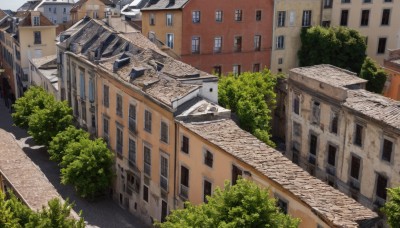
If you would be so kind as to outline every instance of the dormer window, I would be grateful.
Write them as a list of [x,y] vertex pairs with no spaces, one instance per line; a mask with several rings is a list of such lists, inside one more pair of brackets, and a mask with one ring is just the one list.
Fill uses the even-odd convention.
[[33,25],[36,26],[40,26],[40,17],[38,16],[34,16],[33,19]]

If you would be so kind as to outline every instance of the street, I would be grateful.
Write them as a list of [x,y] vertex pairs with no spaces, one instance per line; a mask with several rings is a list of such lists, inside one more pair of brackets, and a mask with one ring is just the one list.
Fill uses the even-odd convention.
[[9,110],[5,107],[4,100],[0,98],[0,128],[1,128],[13,134],[23,150],[26,154],[41,170],[45,174],[47,178],[54,186],[63,198],[75,203],[74,209],[78,214],[82,209],[82,214],[89,227],[120,228],[131,227],[135,228],[146,227],[140,220],[140,219],[123,209],[116,203],[109,198],[102,199],[94,202],[91,202],[81,198],[77,195],[72,186],[68,185],[62,185],[60,182],[60,172],[57,163],[50,161],[47,153],[44,147],[35,145],[33,139],[28,135],[26,131],[13,125],[12,119]]

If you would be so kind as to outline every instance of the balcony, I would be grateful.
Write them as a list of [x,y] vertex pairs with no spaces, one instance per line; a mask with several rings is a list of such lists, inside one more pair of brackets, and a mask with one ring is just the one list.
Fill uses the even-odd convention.
[[179,186],[181,187],[180,192],[180,196],[185,199],[187,200],[188,198],[188,194],[189,188],[186,186],[182,184]]
[[146,163],[144,163],[144,174],[148,175],[146,176],[151,176],[151,165]]
[[168,192],[168,179],[166,177],[160,176],[160,187],[164,190]]

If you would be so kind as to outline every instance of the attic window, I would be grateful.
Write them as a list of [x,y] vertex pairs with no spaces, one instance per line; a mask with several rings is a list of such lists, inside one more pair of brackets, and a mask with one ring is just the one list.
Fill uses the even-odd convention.
[[36,26],[40,26],[40,17],[38,16],[34,16],[33,19],[33,25]]

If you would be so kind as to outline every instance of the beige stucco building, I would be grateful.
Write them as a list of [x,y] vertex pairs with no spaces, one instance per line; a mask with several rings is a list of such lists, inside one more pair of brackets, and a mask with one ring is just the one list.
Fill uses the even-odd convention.
[[106,18],[108,10],[111,14],[110,7],[113,3],[111,1],[107,0],[78,0],[72,7],[70,11],[70,15],[72,23],[73,24],[74,24],[82,19],[86,16],[96,19],[100,20]]
[[295,68],[290,71],[288,82],[288,94],[286,108],[287,120],[286,149],[286,156],[315,176],[354,198],[364,205],[372,209],[380,208],[387,198],[386,187],[394,187],[400,182],[399,167],[400,158],[396,152],[399,148],[400,125],[398,120],[400,111],[398,102],[374,93],[364,90],[366,81],[357,77],[354,73],[329,65],[318,65],[309,67]]
[[325,0],[325,2],[331,2],[333,8],[329,8],[323,11],[323,21],[325,21],[332,26],[346,26],[356,30],[366,37],[367,50],[366,54],[382,65],[387,49],[396,49],[400,48],[400,40],[399,36],[400,32],[400,4],[395,0],[384,0],[380,1],[364,0],[359,1],[351,0],[345,0],[337,1]]
[[320,25],[321,19],[321,14],[322,0],[278,0],[274,2],[274,12],[273,35],[272,43],[271,66],[270,70],[274,73],[282,72],[287,74],[291,68],[297,67],[299,63],[298,60],[297,53],[301,47],[301,43],[300,34],[302,29],[307,27]]

